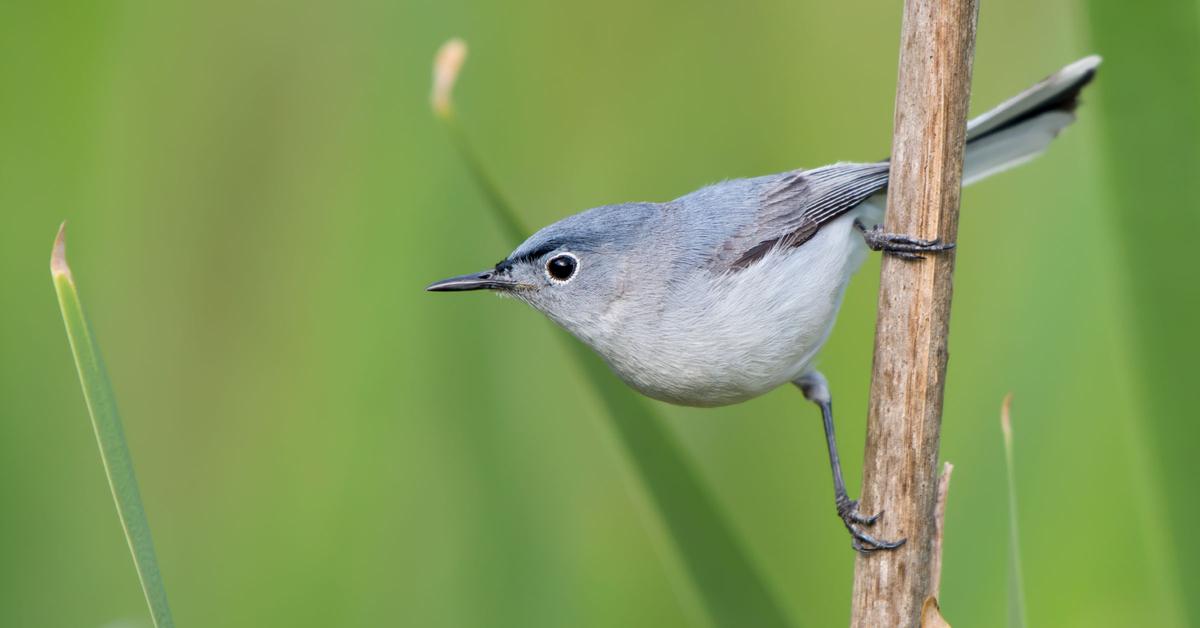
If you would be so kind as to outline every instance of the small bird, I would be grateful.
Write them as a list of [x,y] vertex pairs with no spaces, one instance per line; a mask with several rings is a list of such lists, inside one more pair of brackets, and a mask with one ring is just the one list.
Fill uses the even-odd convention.
[[[872,249],[911,260],[954,248],[954,244],[883,232],[882,227],[889,173],[888,160],[871,163],[842,163],[811,169],[717,183],[668,202],[623,203],[585,210],[541,229],[491,269],[434,282],[426,290],[440,292],[486,289],[527,302],[595,350],[626,383],[647,396],[674,404],[709,407],[740,403],[790,382],[821,409],[834,483],[836,510],[860,552],[896,548],[904,542],[878,539],[865,532],[880,515],[863,516],[846,491],[836,445],[829,387],[813,360],[831,332],[849,279]],[[1026,162],[1044,151],[1054,137],[1073,121],[1080,91],[1092,80],[1101,58],[1092,55],[1073,63],[967,124],[963,186]]]

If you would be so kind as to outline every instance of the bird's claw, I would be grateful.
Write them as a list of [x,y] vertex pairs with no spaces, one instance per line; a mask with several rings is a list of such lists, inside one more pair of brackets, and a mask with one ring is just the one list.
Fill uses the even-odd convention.
[[850,500],[838,505],[838,513],[848,531],[852,537],[852,547],[861,553],[866,554],[879,550],[892,550],[904,545],[907,539],[901,539],[897,541],[888,541],[875,538],[861,530],[860,526],[868,527],[874,525],[883,513],[882,512],[869,516],[865,516],[859,513],[857,500]]
[[867,526],[873,525],[883,513],[877,513],[870,516],[864,516],[858,512],[858,500],[848,500],[838,505],[838,515],[848,524],[859,524]]
[[956,247],[956,243],[945,243],[937,239],[923,239],[905,235],[884,232],[880,225],[868,228],[860,222],[856,221],[855,225],[862,234],[866,243],[871,250],[881,251],[903,259],[913,260],[924,259],[923,253],[948,251]]

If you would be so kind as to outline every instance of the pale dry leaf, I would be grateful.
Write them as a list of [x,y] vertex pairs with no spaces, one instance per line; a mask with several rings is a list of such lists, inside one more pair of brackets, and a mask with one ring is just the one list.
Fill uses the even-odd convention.
[[940,595],[940,591],[944,538],[946,505],[951,477],[954,467],[952,463],[946,461],[938,481],[938,486],[934,517],[934,539],[931,560],[931,594],[934,598]]
[[1007,447],[1011,448],[1012,442],[1011,407],[1013,395],[1010,391],[1003,399],[1001,411],[1001,423],[1002,433]]
[[949,623],[943,617],[940,612],[940,607],[935,597],[929,596],[923,603],[921,615],[921,628],[951,628]]
[[443,118],[449,117],[453,110],[452,92],[459,73],[467,56],[467,45],[462,39],[452,38],[442,45],[436,54],[433,66],[433,84],[431,96],[431,105],[435,114]]

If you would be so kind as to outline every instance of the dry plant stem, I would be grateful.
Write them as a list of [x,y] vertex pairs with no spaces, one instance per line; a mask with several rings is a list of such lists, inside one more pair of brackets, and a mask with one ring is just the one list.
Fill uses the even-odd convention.
[[943,469],[938,481],[937,494],[934,517],[935,530],[931,562],[931,581],[929,597],[940,598],[941,571],[943,552],[946,504],[950,482],[954,466],[949,462],[944,462]]
[[[852,606],[852,626],[918,626],[923,602],[931,591],[936,473],[944,382],[954,251],[909,261],[885,255],[883,259],[864,470],[862,512],[884,512],[875,530],[881,538],[906,538],[908,543],[896,550],[857,555]],[[905,0],[903,19],[886,231],[948,242],[956,241],[965,130],[978,5],[976,0]]]

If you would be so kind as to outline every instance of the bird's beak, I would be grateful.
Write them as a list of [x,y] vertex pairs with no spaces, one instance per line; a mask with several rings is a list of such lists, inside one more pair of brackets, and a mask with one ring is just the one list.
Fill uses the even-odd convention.
[[499,277],[494,270],[489,270],[453,277],[435,282],[426,287],[427,291],[437,292],[448,291],[464,291],[485,289],[494,290],[511,290],[521,285],[510,279]]

